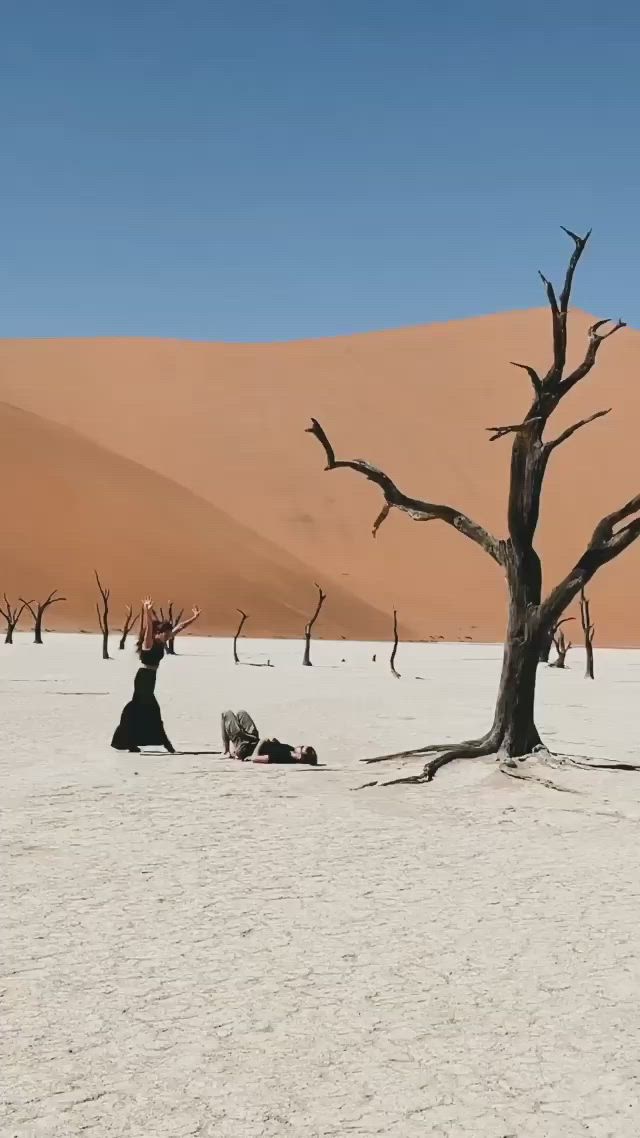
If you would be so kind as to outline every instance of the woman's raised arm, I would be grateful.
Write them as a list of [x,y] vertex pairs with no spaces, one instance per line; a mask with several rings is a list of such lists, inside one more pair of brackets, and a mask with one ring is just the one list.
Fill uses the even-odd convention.
[[153,647],[153,620],[152,603],[151,598],[148,597],[143,600],[143,616],[144,626],[142,646],[143,650],[148,651]]
[[172,637],[176,636],[195,621],[199,617],[201,610],[195,605],[192,610],[192,616],[185,620],[174,626],[171,633]]

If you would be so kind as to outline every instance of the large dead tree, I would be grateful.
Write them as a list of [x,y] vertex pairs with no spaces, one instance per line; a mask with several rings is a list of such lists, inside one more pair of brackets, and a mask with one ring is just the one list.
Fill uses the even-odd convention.
[[640,535],[640,493],[599,521],[581,556],[557,585],[543,597],[541,561],[534,544],[544,478],[553,454],[582,428],[609,413],[601,410],[561,431],[556,437],[545,438],[547,425],[559,405],[592,370],[603,342],[626,325],[621,321],[599,320],[590,327],[583,359],[572,371],[567,369],[567,323],[574,273],[589,239],[565,230],[574,245],[559,297],[552,283],[542,276],[551,314],[552,362],[544,375],[527,363],[513,364],[527,375],[533,390],[533,399],[523,420],[514,424],[487,428],[492,441],[513,435],[506,537],[499,539],[457,508],[409,496],[400,490],[388,474],[364,460],[338,460],[323,427],[314,419],[309,430],[324,448],[328,470],[347,468],[363,476],[383,490],[384,505],[373,525],[374,536],[393,508],[403,511],[416,521],[443,521],[482,549],[499,567],[506,579],[509,597],[508,618],[501,676],[492,726],[484,736],[455,745],[432,744],[380,758],[396,758],[434,753],[420,774],[396,781],[428,782],[441,767],[455,759],[497,754],[507,759],[522,758],[543,746],[533,717],[537,669],[542,644],[567,607],[601,567],[623,553]]
[[237,643],[245,623],[248,618],[247,614],[242,609],[236,609],[240,616],[240,620],[233,640],[233,656],[235,665],[239,663],[239,659],[237,649]]
[[103,660],[110,660],[108,648],[109,632],[109,625],[108,621],[109,613],[109,604],[110,590],[102,585],[98,573],[94,569],[94,573],[101,597],[101,606],[97,601],[96,606],[96,610],[102,635],[102,656]]
[[125,621],[122,629],[122,633],[119,645],[119,650],[124,650],[126,645],[127,638],[130,632],[134,630],[140,618],[139,612],[134,618],[132,614],[132,606],[128,605],[125,611]]
[[55,603],[65,602],[66,598],[62,596],[56,596],[58,589],[52,591],[44,601],[35,602],[26,600],[20,596],[20,601],[31,613],[34,619],[34,644],[43,645],[42,632],[42,626],[44,615],[48,608]]
[[594,657],[593,646],[595,631],[595,626],[592,624],[590,610],[590,603],[585,594],[583,587],[580,594],[580,606],[581,622],[584,635],[586,658],[586,665],[585,678],[594,679]]
[[393,611],[393,629],[394,637],[392,650],[390,658],[390,668],[392,673],[395,678],[401,678],[395,667],[395,662],[399,640],[398,629],[397,612],[395,608]]
[[315,611],[305,627],[305,646],[303,660],[303,666],[311,666],[310,649],[313,626],[317,620],[325,600],[327,596],[316,582],[315,586],[318,591],[318,600]]
[[0,614],[5,620],[7,626],[5,640],[5,644],[13,645],[13,635],[24,609],[28,604],[22,600],[19,607],[10,603],[5,592],[3,596],[4,602],[4,607],[0,606]]

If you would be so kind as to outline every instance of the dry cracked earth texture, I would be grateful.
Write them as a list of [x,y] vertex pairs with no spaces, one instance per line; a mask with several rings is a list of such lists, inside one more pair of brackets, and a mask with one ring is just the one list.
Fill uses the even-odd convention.
[[[324,766],[316,771],[257,768],[208,754],[118,756],[107,742],[131,683],[133,660],[99,661],[97,641],[60,636],[38,650],[23,641],[0,657],[3,708],[2,1057],[1,1133],[8,1138],[287,1138],[446,1136],[452,1138],[630,1138],[640,1131],[640,1023],[637,1014],[640,776],[561,770],[551,777],[579,793],[565,794],[503,778],[491,762],[447,769],[430,787],[351,790],[379,769],[359,765],[363,753],[424,737],[424,714],[437,724],[482,718],[495,680],[498,650],[459,649],[459,656],[418,658],[419,645],[402,683],[368,665],[370,649],[322,645],[314,675],[299,667],[298,646],[271,646],[275,669],[232,669],[227,646],[189,641],[189,655],[165,663],[158,687],[168,725],[187,751],[215,750],[220,706],[249,704],[260,723],[275,714],[289,737],[299,723],[320,748]],[[629,669],[615,658],[594,697],[579,674],[549,678],[548,730],[568,739],[589,732],[593,755],[604,755],[620,699],[631,716],[638,657],[628,652]]]

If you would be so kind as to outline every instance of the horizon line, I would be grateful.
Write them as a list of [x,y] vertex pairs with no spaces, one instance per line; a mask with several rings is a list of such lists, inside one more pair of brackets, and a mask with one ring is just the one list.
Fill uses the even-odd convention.
[[[397,333],[418,331],[428,328],[443,328],[453,325],[486,322],[506,317],[521,316],[550,311],[543,305],[533,307],[502,310],[463,317],[454,317],[450,319],[398,325],[324,335],[278,338],[272,340],[256,339],[241,340],[209,339],[186,336],[148,334],[142,333],[98,333],[91,335],[66,335],[0,336],[0,344],[51,343],[86,343],[104,341],[172,343],[244,348],[262,346],[266,347],[350,340],[366,337],[392,335]],[[570,309],[570,315],[579,315],[592,319],[597,319],[583,308],[576,306]],[[634,331],[640,330],[630,323],[626,323],[625,327]]]

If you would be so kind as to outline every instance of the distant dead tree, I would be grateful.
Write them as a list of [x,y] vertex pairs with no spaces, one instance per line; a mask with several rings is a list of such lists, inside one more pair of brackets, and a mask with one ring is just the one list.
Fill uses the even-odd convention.
[[395,667],[395,662],[399,639],[398,634],[397,612],[394,608],[393,613],[393,624],[394,640],[390,660],[390,668],[394,677],[401,678]]
[[5,640],[5,644],[13,645],[13,634],[19,621],[24,608],[27,607],[27,602],[21,601],[19,609],[17,605],[13,606],[7,597],[6,593],[4,593],[4,607],[0,606],[0,613],[5,620],[7,625]]
[[240,621],[233,640],[233,653],[234,663],[236,664],[240,663],[237,651],[237,642],[248,616],[242,609],[236,609],[240,616]]
[[109,604],[110,590],[102,585],[98,573],[94,569],[94,573],[101,597],[102,605],[96,602],[96,610],[102,635],[102,656],[103,660],[110,660],[108,648],[109,630],[108,615],[109,617]]
[[44,614],[49,607],[53,604],[66,601],[66,598],[62,596],[56,596],[58,589],[52,591],[46,599],[39,602],[27,601],[20,596],[20,601],[31,613],[34,619],[34,644],[43,645],[42,634],[42,626]]
[[[173,603],[170,599],[168,606],[166,617],[163,608],[160,609],[160,620],[169,622],[174,627],[179,623],[184,611],[183,607],[174,618],[174,610]],[[167,642],[167,654],[171,655],[175,655],[175,637],[170,637]]]
[[539,658],[540,662],[547,663],[549,662],[551,647],[555,646],[556,637],[558,632],[564,624],[573,621],[575,617],[565,617],[557,622],[553,628],[545,635]]
[[564,633],[561,628],[557,628],[553,641],[557,656],[556,660],[549,666],[562,670],[565,668],[566,655],[572,646],[571,642],[566,640]]
[[545,437],[546,427],[562,401],[592,370],[604,341],[626,326],[621,319],[607,328],[608,320],[597,320],[590,328],[582,360],[570,370],[567,366],[567,343],[569,308],[575,271],[587,245],[589,234],[583,237],[565,229],[573,247],[559,296],[551,282],[542,276],[550,310],[552,337],[552,360],[545,374],[526,363],[515,363],[529,378],[534,395],[522,420],[487,428],[492,441],[512,436],[506,537],[498,538],[459,509],[404,494],[385,471],[361,459],[339,460],[323,427],[313,418],[308,430],[322,446],[327,470],[350,469],[374,484],[383,492],[384,504],[373,525],[374,537],[392,509],[398,509],[417,521],[439,520],[472,542],[496,563],[509,589],[508,616],[501,675],[492,725],[482,737],[453,745],[424,743],[416,749],[378,757],[376,761],[433,754],[420,773],[394,781],[429,782],[440,768],[455,759],[496,755],[510,761],[544,749],[536,724],[534,710],[537,671],[542,645],[572,601],[603,566],[619,556],[640,536],[640,493],[599,520],[585,549],[568,572],[545,597],[542,592],[542,565],[535,543],[543,485],[548,466],[558,449],[588,424],[608,414],[610,409],[600,410],[566,428],[550,439]]
[[594,679],[594,661],[593,644],[595,632],[595,626],[591,623],[590,607],[590,603],[585,594],[583,587],[580,594],[580,606],[581,622],[584,635],[586,655],[586,667],[585,678],[589,678]]
[[326,595],[318,584],[314,583],[319,595],[317,605],[313,615],[305,627],[305,647],[303,661],[303,666],[311,666],[310,649],[312,630],[326,598]]
[[133,631],[140,618],[140,614],[136,614],[136,616],[132,618],[132,606],[128,605],[125,611],[125,621],[123,626],[121,638],[119,644],[119,650],[124,650],[129,633]]

